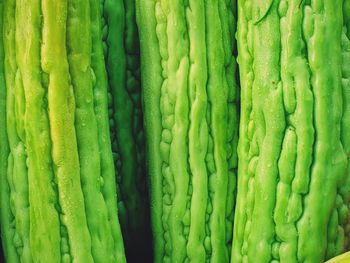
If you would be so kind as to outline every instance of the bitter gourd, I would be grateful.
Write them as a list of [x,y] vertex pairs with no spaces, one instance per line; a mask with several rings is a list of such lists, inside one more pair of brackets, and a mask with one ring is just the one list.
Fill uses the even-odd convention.
[[221,263],[229,261],[232,232],[235,183],[237,124],[237,113],[235,105],[237,97],[237,87],[235,83],[235,74],[236,64],[234,55],[235,13],[235,1],[203,0],[137,0],[136,6],[141,45],[141,68],[143,91],[144,115],[147,144],[148,168],[151,183],[150,192],[155,262],[216,262]]
[[[7,157],[7,173],[1,162],[1,190],[2,204],[8,201],[9,208],[2,212],[1,222],[6,259],[11,262],[125,262],[123,243],[118,222],[115,177],[110,141],[107,99],[107,83],[103,54],[99,0],[69,0],[4,0],[4,27],[3,38],[4,44],[6,92],[6,128],[10,151]],[[1,132],[1,144],[5,140]]]
[[[9,195],[9,187],[7,179],[7,164],[9,153],[9,149],[7,136],[6,113],[6,92],[4,72],[4,57],[3,42],[4,41],[0,40],[0,206],[1,246],[1,258],[5,257],[10,262],[19,262],[16,254],[15,247],[12,241],[14,234],[13,229],[9,227],[12,223],[13,217],[11,213]],[[3,34],[3,14],[4,2],[0,0],[0,36],[4,35]]]
[[349,248],[349,193],[349,130],[349,39],[345,32],[343,14],[344,8],[342,0],[286,0],[272,1],[238,0],[238,27],[237,32],[241,90],[240,136],[238,150],[239,161],[238,170],[238,187],[231,263],[250,262],[258,263],[271,262],[297,262],[318,263],[342,252]]
[[106,65],[108,75],[111,136],[118,179],[118,192],[119,214],[128,260],[133,257],[146,259],[147,255],[151,252],[149,212],[147,199],[146,176],[144,146],[143,120],[141,102],[139,43],[135,14],[135,0],[101,0],[103,36]]

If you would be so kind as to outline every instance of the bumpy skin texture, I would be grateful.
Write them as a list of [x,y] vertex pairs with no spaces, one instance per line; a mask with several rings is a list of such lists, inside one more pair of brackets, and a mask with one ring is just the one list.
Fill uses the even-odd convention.
[[220,263],[229,261],[232,232],[235,185],[237,128],[237,114],[236,110],[237,88],[235,82],[236,61],[233,55],[235,27],[235,1],[171,0],[173,1],[136,0],[137,19],[141,43],[141,64],[145,126],[147,142],[148,169],[151,185],[151,201],[155,262],[216,262]]
[[349,66],[349,39],[345,33],[343,14],[344,9],[342,0],[313,0],[309,1],[291,0],[269,1],[247,0],[238,0],[238,27],[237,31],[241,87],[241,121],[240,125],[238,186],[232,255],[231,263],[250,262],[258,263],[273,262],[291,262],[319,263],[344,251],[349,248],[349,155]]
[[104,51],[108,76],[111,138],[117,173],[119,214],[128,260],[144,258],[152,251],[150,240],[149,211],[148,197],[146,183],[145,154],[145,143],[143,127],[143,119],[141,105],[141,97],[139,41],[135,15],[135,0],[101,0]]
[[[9,153],[9,148],[7,134],[6,111],[6,90],[4,72],[4,56],[3,41],[0,41],[0,201],[0,211],[1,233],[1,242],[2,246],[1,257],[5,256],[9,262],[19,262],[16,252],[15,247],[12,241],[12,237],[14,236],[14,229],[7,227],[12,224],[13,217],[10,206],[9,191],[9,186],[7,178],[7,164]],[[0,17],[3,17],[4,4],[3,1],[0,1]],[[3,19],[0,19],[0,35],[3,36]],[[2,252],[4,252],[4,256]]]
[[6,177],[5,184],[1,186],[1,195],[8,199],[9,209],[1,215],[2,234],[7,262],[125,262],[123,243],[117,215],[116,188],[113,161],[109,137],[107,85],[103,54],[99,4],[98,0],[83,1],[79,0],[36,0],[32,1],[20,0],[5,0],[4,5],[4,45],[5,57],[7,138],[11,152],[7,155],[7,171],[1,166],[1,180]]

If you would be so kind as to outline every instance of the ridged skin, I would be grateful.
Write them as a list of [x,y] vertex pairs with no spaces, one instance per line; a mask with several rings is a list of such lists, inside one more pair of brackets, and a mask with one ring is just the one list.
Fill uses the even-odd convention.
[[[10,193],[9,183],[7,179],[7,165],[9,154],[9,149],[7,133],[6,108],[6,91],[4,71],[4,52],[3,41],[0,41],[0,128],[0,196],[0,211],[1,233],[1,249],[1,259],[3,256],[7,258],[9,262],[19,262],[14,243],[12,242],[12,238],[14,235],[14,228],[5,227],[11,224],[13,220],[13,216],[10,205],[10,198],[9,191]],[[4,7],[4,2],[0,0],[0,17],[3,17]],[[3,36],[3,18],[0,21],[0,35]],[[4,256],[2,252],[4,252]]]
[[[348,159],[347,170],[347,174],[350,175],[350,160],[349,162],[350,154],[350,106],[350,30],[350,0],[343,0],[343,14],[344,24],[342,36],[342,69],[343,101],[343,113],[341,127],[341,139]],[[335,231],[333,231],[333,240],[336,240],[328,251],[327,259],[336,253],[329,253],[330,252],[335,252],[331,249],[335,248],[338,250],[344,244],[345,248],[349,249],[350,245],[350,219],[349,221],[350,213],[350,176],[347,176],[345,181],[342,186],[341,191],[342,195],[342,199],[338,198],[337,201],[338,211],[337,211],[340,216],[339,223],[345,225],[344,231],[343,238],[336,238]]]
[[32,0],[5,0],[4,5],[4,40],[5,62],[7,136],[10,147],[7,172],[3,173],[6,167],[1,166],[1,178],[8,178],[1,187],[1,195],[10,200],[10,209],[1,216],[3,242],[7,262],[104,262],[125,262],[123,242],[117,216],[116,188],[112,154],[109,136],[107,86],[102,47],[102,36],[100,28],[100,13],[98,0],[83,1],[79,0]]
[[150,240],[149,214],[146,181],[145,154],[145,144],[141,103],[141,96],[139,46],[139,42],[135,14],[135,0],[101,0],[104,53],[105,57],[108,76],[109,96],[109,108],[112,145],[117,173],[119,210],[120,219],[128,260],[135,260],[148,257],[152,250]]
[[271,262],[294,262],[317,263],[341,253],[349,248],[349,167],[348,120],[349,110],[347,61],[349,40],[343,32],[343,1],[325,0],[302,1],[298,0],[262,1],[252,0],[238,0],[238,27],[237,32],[241,87],[241,115],[239,147],[238,187],[231,263],[250,262],[258,263]]
[[150,188],[155,262],[228,262],[230,257],[232,232],[235,184],[237,129],[237,114],[236,110],[237,88],[235,82],[236,63],[234,58],[235,10],[235,1],[200,1],[196,0],[184,1],[180,0],[170,1],[141,0],[136,1],[137,19],[141,43],[141,64],[145,126],[147,142],[148,168],[151,186]]
[[101,13],[99,7],[100,1],[90,0],[91,23],[92,45],[91,66],[94,73],[94,106],[96,117],[98,132],[98,138],[100,150],[101,168],[102,192],[107,206],[108,214],[108,219],[111,226],[111,230],[113,238],[115,258],[116,262],[125,262],[124,245],[121,241],[121,237],[122,235],[119,223],[117,206],[114,205],[117,203],[117,189],[115,173],[116,173],[113,163],[113,157],[110,153],[111,148],[110,133],[108,110],[108,93],[105,91],[108,89],[107,76],[103,51],[101,25]]
[[[15,1],[13,0],[4,1],[4,41],[5,63],[6,99],[6,115],[8,140],[10,149],[10,153],[8,157],[7,178],[9,186],[9,201],[12,215],[11,220],[13,223],[3,227],[10,227],[13,232],[13,236],[9,237],[13,244],[18,254],[13,256],[18,261],[27,262],[31,262],[32,258],[29,247],[29,219],[28,180],[26,162],[26,155],[24,150],[23,135],[23,102],[23,89],[19,88],[15,81],[18,67],[16,62],[15,51]],[[17,94],[16,98],[13,94]]]

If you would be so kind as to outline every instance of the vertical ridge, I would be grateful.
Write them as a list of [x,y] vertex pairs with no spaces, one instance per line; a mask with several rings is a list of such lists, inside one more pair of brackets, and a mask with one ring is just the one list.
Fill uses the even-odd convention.
[[124,0],[113,1],[107,0],[103,2],[103,20],[106,21],[104,28],[105,34],[105,55],[107,68],[108,82],[108,87],[110,94],[110,118],[115,164],[118,176],[118,190],[119,210],[122,230],[125,241],[127,257],[131,260],[136,260],[135,256],[142,257],[140,253],[147,258],[150,248],[145,243],[150,233],[147,228],[148,224],[147,210],[146,199],[147,201],[144,145],[145,141],[144,136],[141,104],[140,63],[137,28],[135,18],[135,1]]
[[188,200],[188,189],[190,182],[190,176],[188,168],[188,136],[187,136],[189,124],[188,117],[189,108],[188,97],[188,74],[189,66],[188,49],[189,43],[185,15],[186,5],[182,0],[168,1],[168,20],[167,29],[168,41],[167,45],[169,57],[168,62],[167,94],[172,108],[171,112],[174,116],[174,124],[170,130],[172,135],[172,140],[169,146],[169,166],[171,175],[174,181],[174,188],[173,205],[170,207],[168,223],[170,238],[172,244],[172,248],[170,256],[171,261],[183,261],[186,257],[186,245],[187,235],[184,235],[184,228],[183,219],[186,213]]
[[[136,0],[136,16],[140,34],[141,60],[141,71],[143,75],[142,84],[143,104],[148,107],[144,107],[144,120],[147,144],[146,149],[146,154],[153,157],[147,160],[147,165],[150,182],[150,197],[151,219],[154,244],[154,262],[163,262],[164,256],[165,242],[163,238],[162,218],[163,214],[162,181],[162,163],[159,146],[160,142],[162,128],[160,106],[160,99],[161,93],[160,88],[162,85],[162,72],[160,48],[157,37],[157,19],[156,21],[157,11],[156,7],[160,4],[151,0]],[[144,19],[144,14],[147,14],[147,19]]]
[[[228,100],[230,91],[225,74],[225,68],[226,64],[231,52],[230,47],[226,41],[230,40],[226,37],[227,25],[223,20],[222,13],[222,9],[227,7],[221,1],[206,1],[206,15],[207,19],[206,24],[207,60],[208,66],[208,81],[207,85],[208,99],[210,106],[210,119],[209,128],[213,146],[213,158],[215,169],[214,173],[209,175],[209,181],[210,197],[212,204],[212,213],[209,220],[210,236],[212,250],[210,262],[228,262],[230,253],[227,251],[226,242],[226,202],[229,178],[227,158],[228,160],[227,144],[228,132],[234,132],[227,130],[228,112]],[[221,39],[225,42],[215,40]]]
[[[232,234],[226,234],[227,229],[232,229],[235,180],[234,176],[236,161],[233,145],[236,137],[234,123],[237,118],[235,109],[229,109],[235,106],[235,61],[233,57],[233,41],[232,16],[225,13],[234,9],[232,1],[169,1],[140,1],[137,5],[137,15],[141,41],[141,62],[142,68],[146,135],[148,140],[148,159],[150,179],[152,185],[151,200],[158,198],[157,205],[152,207],[153,233],[156,237],[155,251],[156,261],[165,262],[222,262],[229,259],[230,253],[229,248]],[[152,12],[145,8],[147,2]],[[156,226],[155,215],[159,221]]]
[[7,176],[8,172],[8,161],[10,153],[7,130],[6,117],[6,103],[7,97],[6,93],[5,72],[4,63],[5,59],[4,48],[4,42],[5,38],[4,34],[6,27],[4,24],[5,16],[5,5],[4,1],[0,1],[0,35],[2,36],[0,44],[0,115],[0,124],[2,128],[0,130],[0,195],[1,203],[0,208],[1,220],[1,236],[4,258],[10,262],[19,262],[19,258],[13,242],[14,230],[12,223],[14,217],[11,211],[10,202],[10,189]]
[[89,234],[84,206],[84,199],[80,182],[80,169],[77,142],[74,126],[74,114],[75,104],[72,87],[70,81],[66,45],[66,27],[68,7],[67,1],[61,0],[57,1],[49,0],[42,0],[43,24],[43,39],[41,52],[42,56],[42,69],[48,76],[48,102],[52,144],[52,153],[54,172],[57,179],[59,200],[60,205],[62,209],[62,223],[66,226],[68,235],[71,257],[78,262],[93,262],[91,251],[91,238]]
[[122,263],[126,261],[124,251],[124,246],[123,239],[119,222],[117,204],[116,178],[111,149],[110,132],[108,113],[108,106],[107,89],[108,91],[107,77],[103,52],[102,42],[101,21],[100,17],[102,12],[103,11],[99,8],[100,4],[98,0],[90,0],[91,19],[92,41],[92,48],[91,65],[93,69],[95,77],[94,94],[94,106],[98,130],[98,139],[100,150],[100,160],[101,176],[103,180],[101,183],[102,187],[102,192],[107,206],[108,218],[113,239],[114,256],[116,261]]
[[350,231],[349,222],[348,218],[350,218],[350,142],[348,134],[350,134],[350,73],[349,69],[350,57],[350,43],[349,34],[350,26],[349,22],[350,16],[350,0],[344,0],[343,5],[343,12],[344,26],[342,40],[342,46],[343,50],[342,63],[343,67],[342,72],[343,98],[343,112],[341,133],[341,137],[342,143],[348,159],[348,172],[346,176],[344,186],[341,187],[340,193],[342,197],[342,202],[339,208],[339,223],[346,226],[343,228],[344,242],[344,248],[349,250],[350,244]]
[[[29,246],[29,216],[28,183],[25,148],[23,140],[24,130],[18,131],[21,127],[17,122],[17,114],[21,113],[15,111],[20,98],[15,99],[15,90],[20,89],[18,78],[18,68],[16,58],[16,47],[15,43],[16,29],[16,4],[14,0],[5,1],[4,29],[5,33],[4,49],[5,53],[5,68],[6,90],[7,97],[6,100],[7,124],[7,128],[10,150],[11,151],[8,164],[8,178],[10,189],[10,202],[11,210],[14,216],[15,233],[13,239],[20,261],[25,262],[31,262],[32,258]],[[17,97],[24,95],[18,92]],[[21,97],[22,101],[22,111],[23,109],[23,97]]]
[[[315,103],[314,108],[315,132],[316,140],[314,146],[314,159],[311,172],[311,177],[309,194],[305,198],[303,215],[298,223],[298,230],[300,234],[298,248],[298,259],[307,262],[317,262],[322,261],[325,257],[327,242],[327,224],[331,217],[332,208],[335,204],[337,186],[343,173],[346,169],[346,157],[340,142],[340,124],[342,108],[342,103],[338,103],[341,99],[342,94],[341,85],[341,50],[342,14],[342,6],[341,1],[324,1],[317,0],[311,1],[311,5],[314,15],[314,33],[308,42],[309,62],[312,73],[312,85]],[[311,246],[309,240],[318,240],[318,246]],[[321,67],[327,63],[330,67]],[[329,106],[333,109],[331,111],[327,110]],[[316,200],[324,200],[324,202],[316,202]],[[332,49],[328,49],[327,46],[332,46]]]
[[343,22],[343,1],[316,0],[312,1],[289,0],[275,1],[243,1],[238,1],[238,39],[239,59],[242,88],[241,117],[239,147],[238,193],[235,219],[233,249],[231,262],[259,261],[264,262],[319,262],[340,252],[347,246],[346,234],[348,209],[343,204],[348,198],[348,182],[346,181],[348,161],[341,137],[343,133],[341,123],[344,112],[344,87],[347,82],[344,78],[342,83],[342,62],[341,37]]
[[74,94],[75,106],[75,129],[79,156],[81,185],[84,197],[85,212],[87,217],[87,222],[91,238],[92,255],[95,262],[112,262],[115,260],[114,255],[114,247],[113,240],[108,219],[108,213],[105,201],[101,191],[101,185],[103,181],[101,174],[100,152],[99,145],[97,123],[94,107],[94,96],[93,91],[96,80],[96,76],[91,66],[92,41],[90,3],[85,1],[78,1],[69,1],[68,5],[67,34],[68,60],[70,76]]
[[[252,209],[253,201],[250,197],[254,186],[253,182],[254,170],[253,165],[248,165],[249,158],[255,159],[249,156],[257,151],[250,151],[250,142],[254,128],[254,122],[249,119],[252,117],[252,87],[254,79],[254,72],[252,69],[252,64],[254,61],[254,57],[252,53],[252,24],[251,19],[252,5],[252,1],[248,0],[237,0],[237,7],[238,16],[237,29],[237,38],[238,60],[241,89],[240,97],[241,101],[240,110],[240,115],[239,136],[237,152],[239,157],[238,162],[237,193],[237,197],[235,211],[232,250],[231,263],[242,262],[243,260],[247,261],[247,246],[246,235],[248,231],[246,227],[250,219],[250,214]],[[242,199],[241,196],[248,196]]]
[[207,103],[207,93],[206,89],[207,83],[207,77],[205,21],[206,21],[205,12],[205,5],[204,1],[195,1],[189,1],[189,6],[186,14],[188,26],[190,47],[189,54],[190,63],[189,74],[189,101],[191,105],[189,117],[190,122],[189,129],[189,164],[191,172],[192,188],[192,192],[190,210],[190,221],[187,248],[188,258],[190,262],[206,262],[207,254],[204,243],[206,235],[205,229],[208,192],[208,182],[206,162],[205,158],[206,156],[208,144],[208,124],[206,119]]
[[53,182],[53,171],[51,166],[52,162],[50,151],[50,135],[48,118],[46,112],[45,91],[41,84],[40,51],[40,38],[41,20],[40,1],[17,1],[16,14],[16,28],[21,28],[16,33],[16,51],[18,66],[26,100],[24,122],[24,127],[26,134],[26,144],[28,174],[29,196],[29,216],[28,221],[30,229],[29,237],[30,248],[34,262],[60,262],[61,258],[60,247],[60,225],[58,213],[55,207],[57,203],[57,197],[52,186]]

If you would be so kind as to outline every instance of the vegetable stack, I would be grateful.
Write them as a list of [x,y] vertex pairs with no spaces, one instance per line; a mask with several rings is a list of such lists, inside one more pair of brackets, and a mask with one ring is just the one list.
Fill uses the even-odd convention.
[[[5,87],[0,77],[1,95],[0,111],[1,131],[0,137],[1,209],[2,234],[6,260],[11,263],[18,262],[125,262],[123,243],[118,221],[115,176],[108,123],[107,86],[103,55],[99,1],[68,0],[4,0],[3,5],[3,34],[6,89],[6,117],[4,107]],[[7,140],[9,144],[9,154],[5,153]]]
[[350,0],[15,0],[0,0],[0,220],[2,249],[7,263],[42,263],[125,263],[124,245],[128,262],[150,262],[153,251],[155,263],[195,262],[228,263],[295,263],[350,262],[350,230]]
[[238,189],[235,218],[232,263],[249,262],[296,262],[319,263],[349,249],[349,216],[350,193],[349,157],[350,111],[349,106],[350,82],[349,59],[350,43],[347,22],[350,14],[349,1],[335,0],[321,0],[303,1],[297,0],[265,1],[238,0],[238,58],[240,70],[241,96],[240,136],[238,150],[239,159],[238,172]]
[[149,208],[146,183],[145,154],[144,147],[145,143],[143,127],[143,118],[141,106],[141,97],[139,41],[135,15],[135,0],[102,0],[102,22],[105,60],[108,76],[111,137],[118,180],[118,205],[122,230],[128,259],[135,257],[149,256],[151,250],[149,218]]
[[155,262],[214,262],[221,263],[229,261],[231,243],[234,205],[237,129],[237,114],[236,110],[237,88],[235,81],[236,64],[234,55],[235,13],[234,1],[174,0],[157,1],[151,0],[137,0],[136,6],[141,45],[141,67],[144,102],[145,126],[147,142],[148,168],[151,184],[150,188],[153,232],[155,247]]

